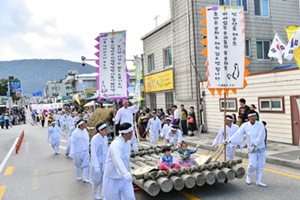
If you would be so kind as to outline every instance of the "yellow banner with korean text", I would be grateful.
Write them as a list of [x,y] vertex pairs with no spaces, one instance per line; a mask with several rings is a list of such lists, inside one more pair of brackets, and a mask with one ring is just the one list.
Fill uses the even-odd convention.
[[169,90],[174,89],[173,70],[172,68],[171,70],[169,70],[154,74],[150,75],[144,77],[145,85],[145,92],[153,92],[158,91]]

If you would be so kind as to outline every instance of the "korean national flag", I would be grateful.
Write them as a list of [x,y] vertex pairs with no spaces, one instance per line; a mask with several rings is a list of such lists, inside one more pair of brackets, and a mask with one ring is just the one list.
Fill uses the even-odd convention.
[[277,33],[275,35],[272,43],[268,53],[268,56],[271,57],[277,58],[278,61],[281,65],[282,63],[282,57],[285,52],[285,46],[286,46],[284,42],[282,40]]

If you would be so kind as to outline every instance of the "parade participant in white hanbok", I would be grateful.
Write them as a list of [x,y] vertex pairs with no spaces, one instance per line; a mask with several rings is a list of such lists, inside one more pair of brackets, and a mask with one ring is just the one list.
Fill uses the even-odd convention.
[[59,117],[59,122],[61,130],[64,131],[65,129],[66,117],[64,113],[62,113]]
[[170,144],[174,146],[179,148],[181,147],[182,137],[182,133],[179,128],[180,127],[176,125],[172,125],[170,130],[167,134],[166,136],[166,140],[167,144]]
[[154,116],[148,121],[147,130],[148,132],[149,130],[150,141],[152,144],[156,144],[158,140],[160,132],[161,132],[161,122],[159,118],[158,119],[157,114],[154,110],[154,112],[152,112],[152,116]]
[[69,131],[74,124],[74,120],[73,116],[68,113],[67,112],[66,121],[66,129]]
[[[135,113],[139,111],[139,107],[138,102],[135,102],[135,105],[129,107],[129,103],[126,99],[123,103],[123,107],[119,109],[115,117],[115,124],[121,123],[119,124],[128,123],[129,123],[134,127],[133,121],[133,117],[134,113]],[[134,132],[133,130],[133,135],[131,141],[134,151],[136,152],[138,151],[137,140]]]
[[226,143],[240,144],[243,140],[244,136],[246,136],[248,149],[249,153],[249,159],[248,172],[246,180],[246,183],[250,185],[251,183],[251,176],[253,172],[256,172],[256,185],[266,187],[267,185],[262,182],[262,175],[264,167],[266,160],[266,151],[264,139],[265,139],[265,130],[264,126],[262,122],[256,120],[256,113],[252,110],[248,112],[248,117],[249,121],[243,124],[237,132],[225,142]]
[[91,153],[90,174],[90,179],[93,186],[93,193],[96,200],[97,200],[101,199],[98,193],[101,184],[103,179],[103,175],[105,166],[106,157],[108,149],[108,140],[107,136],[108,132],[108,128],[106,124],[105,123],[101,123],[96,126],[97,131],[98,130],[97,134],[94,135],[91,141]]
[[165,123],[162,130],[160,133],[161,138],[164,138],[164,145],[167,145],[166,137],[167,133],[171,130],[171,118],[169,117],[167,117],[165,121],[166,121],[166,125]]
[[[77,122],[77,127],[78,127],[72,134],[72,143],[71,148],[74,155],[70,155],[74,158],[74,163],[76,168],[76,172],[77,180],[81,180],[86,183],[90,181],[88,180],[89,164],[89,135],[85,128],[86,128],[86,124],[84,120],[81,120]],[[82,171],[82,177],[81,174],[81,169]]]
[[[226,139],[229,139],[239,128],[239,126],[238,126],[232,122],[233,120],[231,115],[226,115],[225,124],[226,122]],[[226,160],[233,160],[235,155],[235,151],[237,146],[237,144],[233,144],[232,143],[227,145],[226,146]],[[222,127],[216,137],[212,145],[214,147],[224,143],[224,127]],[[240,146],[240,148],[243,148],[243,142],[239,143],[241,144],[238,144]]]
[[59,115],[55,109],[54,112],[53,117],[55,121],[57,126],[58,126],[59,122]]
[[77,128],[77,124],[76,126],[78,120],[74,120],[74,124],[73,125],[69,130],[68,139],[67,137],[66,153],[66,157],[72,158],[73,160],[74,153],[72,148],[71,150],[72,144],[72,134],[75,130]]
[[55,154],[57,155],[59,154],[60,138],[61,134],[62,136],[62,131],[60,129],[56,124],[54,120],[51,124],[51,125],[48,129],[48,141],[51,145],[54,150]]
[[132,177],[130,171],[130,152],[131,154],[130,140],[133,134],[133,126],[129,123],[124,123],[120,125],[119,135],[111,144],[107,156],[105,165],[104,176],[102,187],[103,200],[135,200],[132,182]]

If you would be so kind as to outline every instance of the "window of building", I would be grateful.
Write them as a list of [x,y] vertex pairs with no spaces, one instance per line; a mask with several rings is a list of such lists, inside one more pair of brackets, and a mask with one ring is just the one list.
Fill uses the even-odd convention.
[[243,6],[244,7],[244,11],[247,12],[248,10],[248,0],[237,0],[236,3],[237,6]]
[[51,90],[56,90],[54,91],[60,90],[60,86],[55,86],[51,88],[53,89]]
[[260,16],[269,16],[269,0],[254,0],[254,11],[255,15]]
[[166,109],[171,108],[174,104],[173,92],[166,92],[165,95],[165,107]]
[[171,47],[169,47],[165,49],[163,51],[164,67],[172,65],[172,52]]
[[231,0],[219,0],[219,5],[231,5]]
[[150,72],[154,70],[155,69],[154,62],[154,54],[152,54],[148,56],[148,72]]
[[155,93],[150,93],[150,109],[152,110],[156,108],[157,108],[156,95]]
[[271,59],[268,56],[268,52],[270,48],[270,43],[272,43],[268,40],[258,40],[256,41],[257,49],[257,59]]
[[[230,111],[237,112],[237,99],[235,98],[229,98],[227,99],[226,100],[226,111]],[[219,101],[219,107],[220,111],[224,111],[224,98],[220,98]]]
[[282,96],[278,96],[280,97],[260,97],[258,98],[259,104],[259,112],[274,112],[283,113],[285,112],[284,107],[284,97]]
[[72,86],[66,86],[66,90],[72,89]]
[[251,55],[251,54],[250,39],[246,39],[245,42],[245,47],[246,49],[245,48],[246,57],[250,57]]

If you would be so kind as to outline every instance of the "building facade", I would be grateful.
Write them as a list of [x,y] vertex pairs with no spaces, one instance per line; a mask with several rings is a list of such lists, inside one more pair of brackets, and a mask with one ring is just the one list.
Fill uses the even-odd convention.
[[[205,64],[206,58],[200,52],[205,48],[200,42],[204,37],[200,33],[204,26],[200,23],[204,17],[199,13],[205,6],[218,5],[244,6],[245,16],[246,36],[245,47],[246,57],[250,60],[251,64],[246,68],[252,73],[266,71],[270,70],[279,65],[276,59],[270,59],[267,54],[276,30],[286,43],[287,39],[284,27],[292,25],[297,25],[299,20],[299,1],[295,0],[288,1],[276,0],[207,0],[185,1],[170,0],[171,19],[148,33],[142,37],[144,49],[143,65],[144,69],[146,100],[146,106],[152,108],[167,108],[174,104],[178,105],[183,104],[187,107],[194,105],[199,124],[203,124],[205,113],[202,112],[205,106],[202,101],[203,97],[198,82],[202,82],[206,80],[206,69]],[[147,91],[146,85],[151,84],[145,80],[150,76],[162,73],[167,70],[172,70],[173,74],[173,88],[156,88],[156,90]],[[284,60],[284,65],[288,65],[294,63],[289,61]]]

